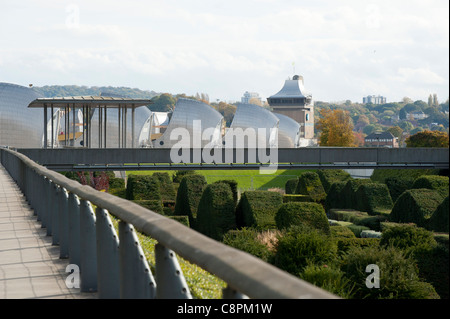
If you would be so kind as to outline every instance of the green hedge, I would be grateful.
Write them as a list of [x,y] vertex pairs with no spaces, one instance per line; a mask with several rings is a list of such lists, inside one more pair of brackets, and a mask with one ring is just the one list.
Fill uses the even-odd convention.
[[337,182],[332,184],[326,198],[325,203],[325,208],[327,212],[331,209],[341,209],[346,208],[345,203],[341,196],[342,191],[345,186],[346,186],[346,182]]
[[189,218],[188,216],[166,216],[170,219],[171,219],[175,220],[184,225],[188,227],[190,227]]
[[197,214],[197,210],[203,191],[207,184],[205,177],[203,175],[191,174],[186,174],[182,179],[178,189],[177,194],[174,212],[174,215],[181,216],[188,216],[191,227],[195,229],[195,221]]
[[425,188],[435,190],[445,197],[446,196],[448,196],[449,192],[449,177],[447,176],[428,175],[424,175],[419,177],[415,180],[413,185],[412,188],[415,189]]
[[236,209],[236,222],[238,227],[253,227],[259,229],[268,229],[276,227],[275,218],[276,213],[283,202],[282,195],[277,192],[265,191],[260,190],[256,191],[245,191],[242,195]]
[[389,190],[392,200],[394,203],[403,192],[412,188],[414,182],[414,178],[410,177],[402,177],[392,176],[394,177],[389,177],[385,179],[385,183]]
[[356,193],[358,189],[361,185],[366,184],[372,183],[373,182],[369,179],[351,179],[347,181],[345,185],[342,189],[340,193],[340,201],[339,205],[343,208],[350,209],[358,209],[357,202],[357,197]]
[[358,247],[358,248],[377,247],[379,246],[380,239],[378,238],[361,238],[357,237],[351,238],[352,237],[346,238],[340,237],[336,239],[338,250],[338,255],[342,255],[348,252],[350,249]]
[[127,199],[132,200],[161,200],[160,185],[159,180],[153,176],[143,175],[129,175],[127,182],[126,195]]
[[162,200],[132,200],[133,202],[150,210],[157,213],[162,214],[164,213],[163,210]]
[[124,179],[120,178],[112,177],[114,178],[109,178],[109,188],[117,189],[118,188],[125,188],[125,183]]
[[369,184],[364,184],[359,187],[356,192],[356,206],[358,210],[367,212],[371,215],[380,214],[380,213],[389,214],[393,206],[393,202],[390,195],[388,187],[384,184],[378,183],[367,183]]
[[371,230],[380,231],[381,229],[381,223],[387,221],[388,217],[384,215],[376,215],[372,216],[365,212],[354,210],[331,209],[328,214],[330,219],[333,219],[339,221],[347,221],[359,226],[364,226]]
[[447,196],[444,200],[436,209],[431,216],[429,221],[429,225],[428,228],[436,232],[449,232],[449,196]]
[[176,193],[174,188],[173,183],[168,173],[166,172],[156,172],[151,175],[153,176],[159,180],[160,186],[160,190],[161,196],[163,201],[174,201],[176,198]]
[[223,243],[227,245],[243,251],[255,256],[267,262],[272,254],[266,245],[265,245],[258,240],[258,232],[254,229],[246,228],[238,230],[231,230],[224,235],[223,239]]
[[317,173],[320,179],[324,189],[327,194],[328,194],[332,185],[333,184],[337,182],[344,182],[348,181],[351,177],[351,175],[345,171],[340,169],[327,169],[323,170],[318,170]]
[[117,196],[121,198],[126,199],[126,188],[110,188],[107,192],[113,195]]
[[304,225],[309,226],[324,232],[329,235],[330,231],[330,226],[324,209],[321,204],[304,202],[291,202],[282,204],[275,216],[276,227],[281,230],[286,229],[292,226],[299,226]]
[[384,231],[381,238],[380,245],[384,247],[393,246],[405,250],[430,249],[438,244],[437,243],[434,238],[432,232],[429,231],[421,227],[417,227],[416,225],[412,224],[401,224],[389,228]]
[[327,195],[323,187],[318,174],[314,172],[304,172],[299,176],[299,180],[296,191],[296,194],[307,195],[311,197],[313,201],[318,202],[324,201]]
[[331,225],[330,228],[330,235],[335,238],[356,238],[355,234],[351,231],[348,227],[339,225]]
[[408,170],[402,169],[374,169],[370,179],[373,181],[384,183],[386,179],[391,177],[395,177],[403,179],[404,178],[411,178],[415,179],[423,175],[439,175],[439,169],[406,169]]
[[296,191],[299,180],[298,177],[296,178],[290,179],[286,182],[285,187],[285,194],[296,194]]
[[429,219],[436,209],[444,201],[442,196],[438,191],[427,189],[412,189],[404,192],[396,201],[389,217],[390,221],[402,223],[415,223],[417,226],[427,228]]
[[220,180],[215,182],[216,183],[223,183],[228,184],[231,190],[233,195],[233,199],[235,203],[235,205],[237,205],[238,199],[238,182],[234,180]]
[[222,183],[214,183],[206,186],[199,203],[197,213],[195,229],[203,234],[216,240],[222,240],[225,233],[236,227],[235,210],[235,206],[232,192],[228,184]]
[[283,201],[284,203],[291,202],[313,202],[313,201],[311,197],[307,195],[293,194],[287,194],[283,195]]

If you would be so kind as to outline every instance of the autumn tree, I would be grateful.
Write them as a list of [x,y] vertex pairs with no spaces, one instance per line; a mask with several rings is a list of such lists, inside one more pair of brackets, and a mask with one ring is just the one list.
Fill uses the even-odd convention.
[[350,147],[355,146],[355,138],[353,132],[353,122],[348,111],[337,109],[333,110],[327,109],[322,109],[320,112],[320,117],[317,124],[317,128],[320,132],[320,146],[327,146]]
[[447,133],[439,131],[434,131],[424,130],[426,131],[419,132],[411,136],[406,139],[406,143],[407,147],[449,147],[449,136]]

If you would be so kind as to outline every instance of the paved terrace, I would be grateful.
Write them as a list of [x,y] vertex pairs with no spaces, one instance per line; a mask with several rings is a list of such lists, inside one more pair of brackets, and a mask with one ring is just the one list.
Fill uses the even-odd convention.
[[0,299],[32,299],[41,298],[62,299],[95,298],[97,294],[89,293],[80,293],[80,289],[68,289],[65,284],[65,278],[70,274],[64,272],[69,261],[59,258],[59,246],[52,246],[52,238],[46,235],[46,231],[37,220],[32,209],[16,184],[2,165],[0,163]]

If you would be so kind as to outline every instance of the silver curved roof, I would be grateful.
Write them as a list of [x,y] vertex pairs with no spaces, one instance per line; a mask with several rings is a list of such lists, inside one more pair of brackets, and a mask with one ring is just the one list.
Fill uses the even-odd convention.
[[19,148],[33,148],[42,147],[43,139],[44,127],[42,110],[28,109],[28,104],[32,101],[42,96],[31,88],[9,83],[0,83],[0,145],[6,145]]
[[306,91],[304,87],[303,78],[300,76],[295,76],[292,80],[290,79],[285,81],[285,83],[283,87],[279,92],[274,95],[273,95],[268,98],[304,98],[309,97],[312,95],[307,92]]
[[243,147],[256,148],[259,146],[271,147],[276,145],[276,136],[274,135],[275,131],[270,129],[278,129],[279,120],[273,113],[266,109],[257,105],[252,104],[238,103],[236,112],[232,122],[224,137],[224,143],[225,147]]
[[163,135],[157,139],[153,141],[153,147],[158,148],[169,148],[175,145],[182,147],[193,147],[191,148],[203,147],[208,144],[211,146],[221,146],[222,133],[225,123],[223,116],[212,107],[202,102],[190,99],[183,98],[179,98],[177,102],[171,118]]
[[278,148],[295,148],[299,147],[300,139],[300,132],[301,128],[300,124],[291,118],[285,115],[277,113],[272,113],[279,119],[278,142]]

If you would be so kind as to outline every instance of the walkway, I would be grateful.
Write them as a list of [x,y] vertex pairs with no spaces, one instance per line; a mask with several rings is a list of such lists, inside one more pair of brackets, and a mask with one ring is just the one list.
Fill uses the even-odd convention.
[[79,289],[70,289],[65,286],[65,279],[69,273],[64,272],[69,260],[59,259],[59,246],[52,246],[52,238],[46,235],[46,230],[41,226],[20,190],[3,166],[0,163],[0,299],[23,299],[48,298],[55,299],[96,298],[95,294],[81,293]]

